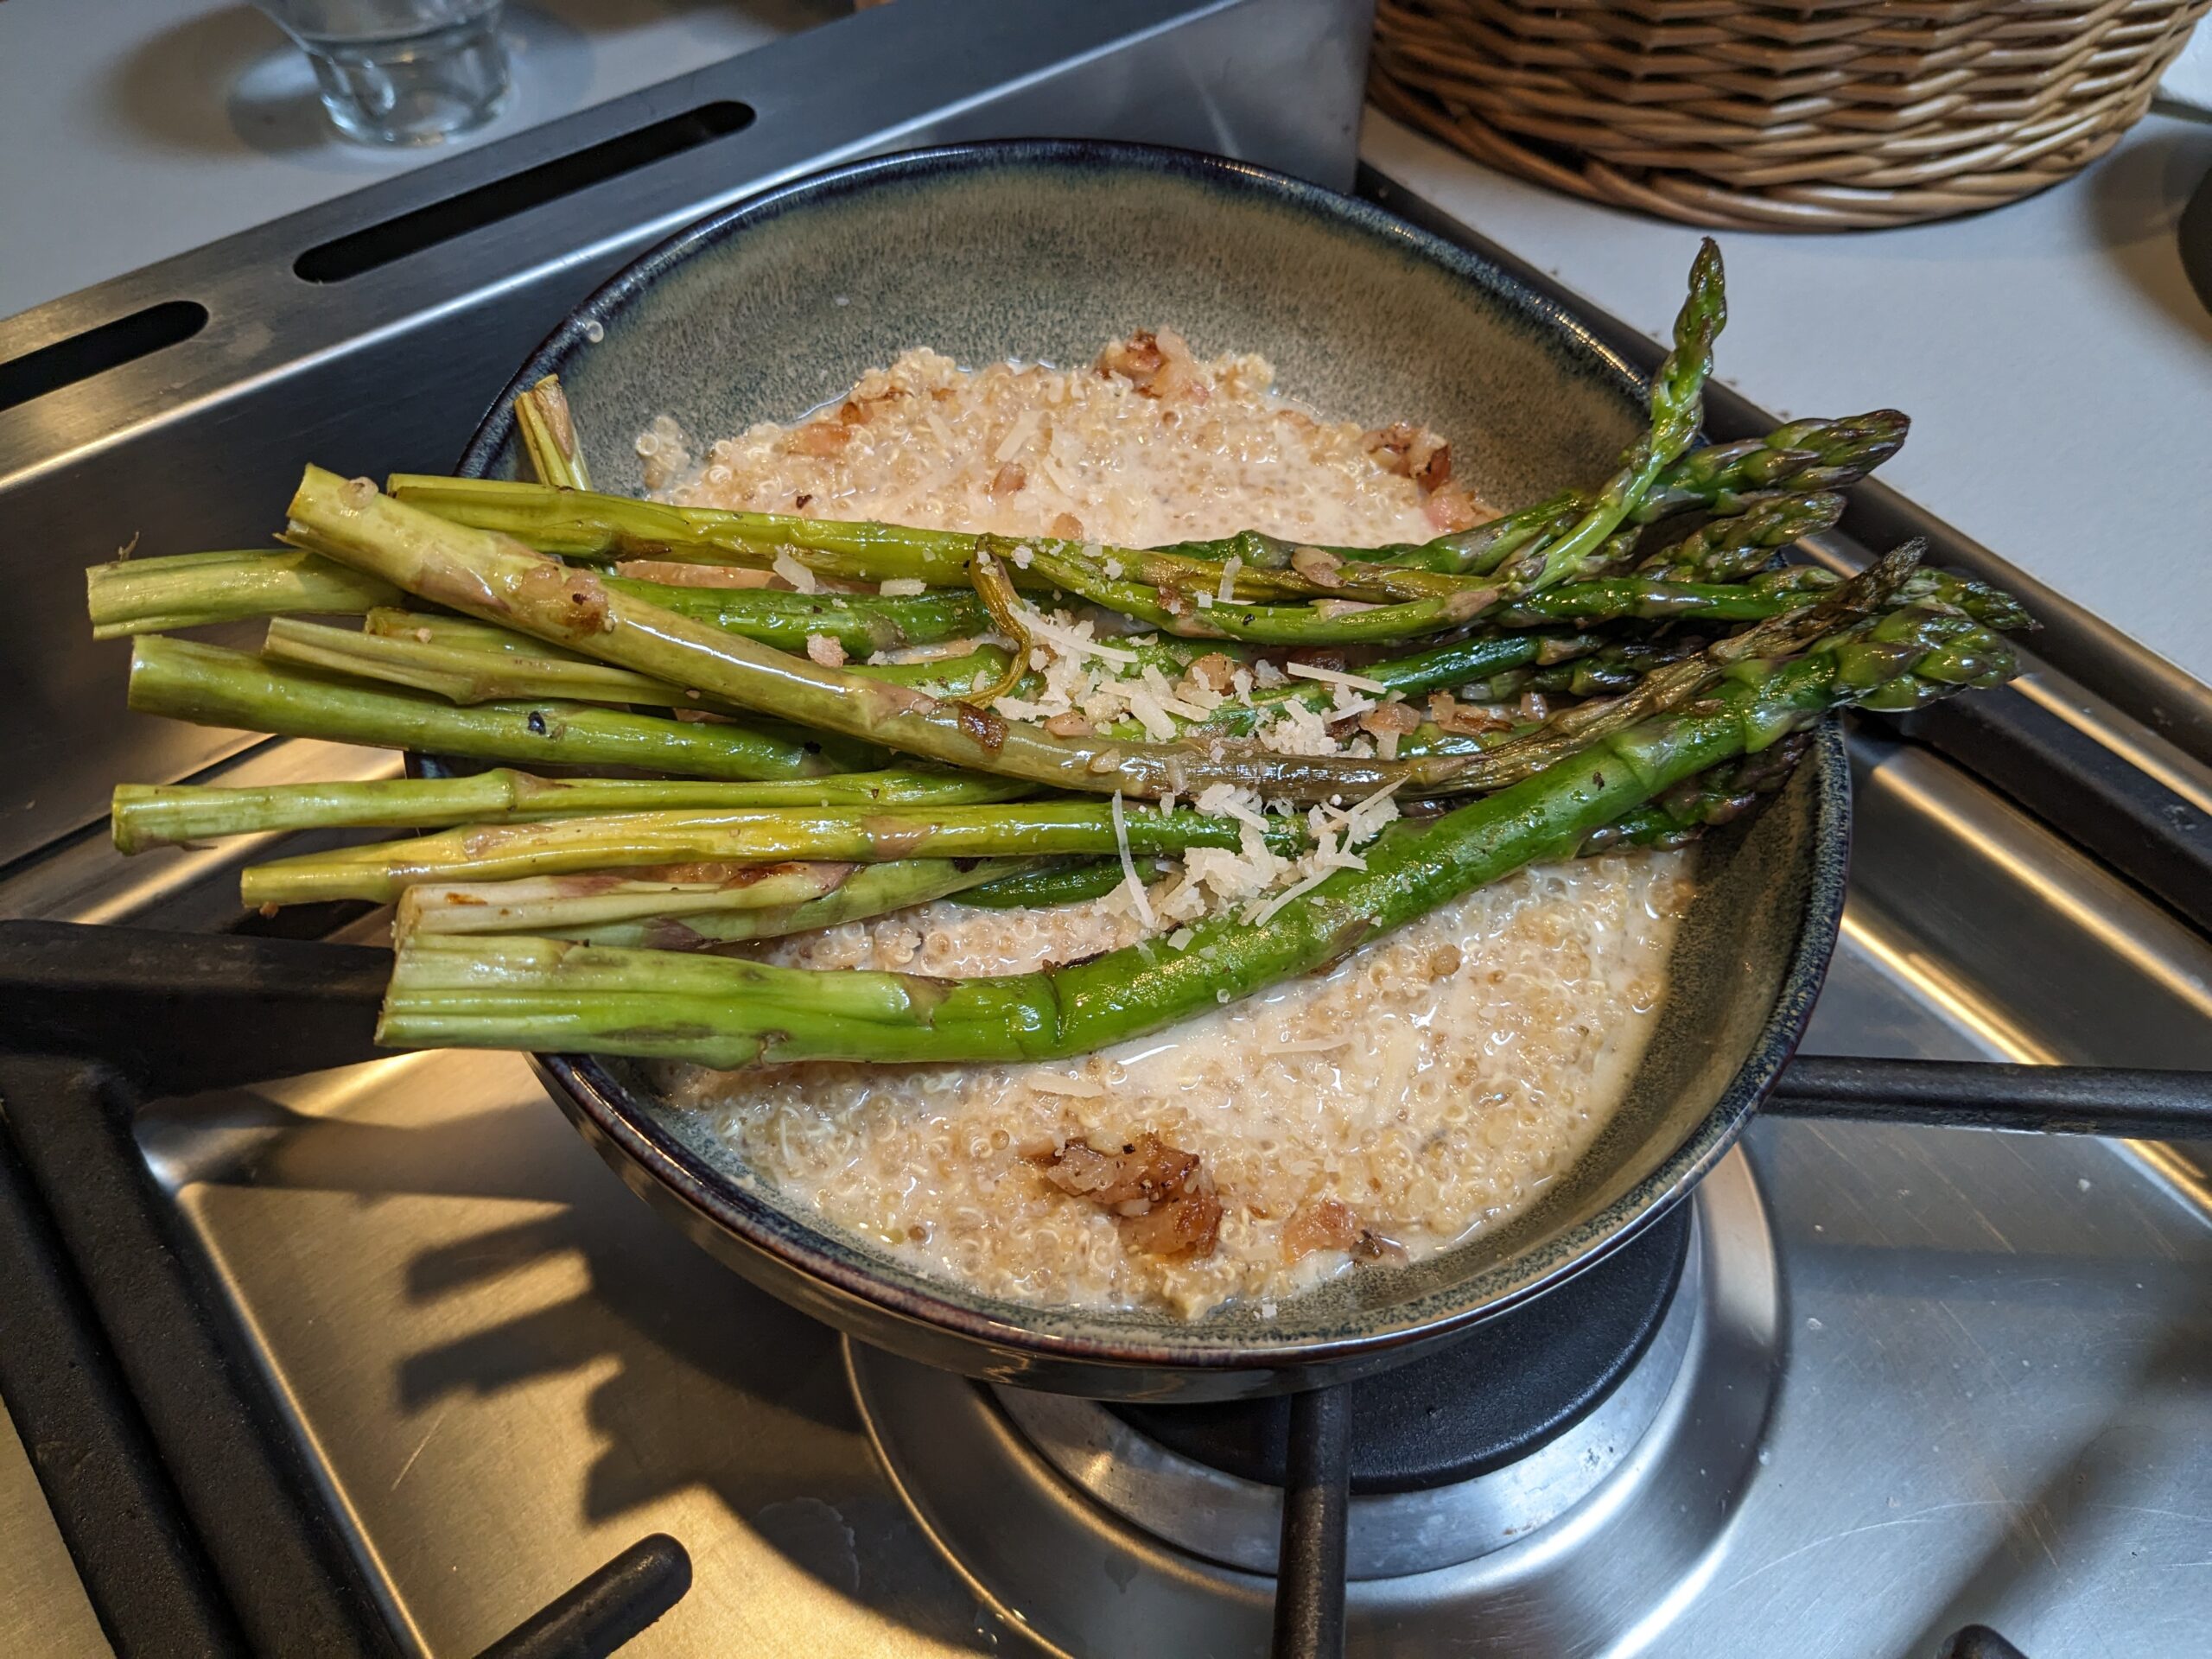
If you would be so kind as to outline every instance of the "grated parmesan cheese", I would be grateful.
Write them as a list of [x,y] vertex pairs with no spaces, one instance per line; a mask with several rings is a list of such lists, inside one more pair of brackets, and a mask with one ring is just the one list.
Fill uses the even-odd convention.
[[1122,791],[1116,790],[1112,793],[1110,813],[1126,888],[1141,924],[1149,931],[1154,925],[1154,919],[1145,887],[1138,877],[1129,847]]
[[1312,664],[1293,661],[1285,664],[1286,672],[1293,677],[1377,694],[1387,694],[1390,688],[1380,681]]
[[819,584],[813,572],[796,559],[786,548],[779,551],[770,566],[773,573],[790,584],[792,588],[804,594],[811,594],[819,591]]

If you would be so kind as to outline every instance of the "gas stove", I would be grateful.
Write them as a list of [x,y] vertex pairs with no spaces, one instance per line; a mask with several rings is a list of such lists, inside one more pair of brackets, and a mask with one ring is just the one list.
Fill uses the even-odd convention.
[[[0,1055],[0,1270],[25,1292],[0,1300],[0,1390],[73,1565],[0,1617],[17,1650],[414,1654],[1249,1656],[1270,1651],[1302,1567],[1279,1560],[1282,1508],[1313,1503],[1310,1406],[1114,1407],[973,1382],[849,1344],[725,1271],[640,1205],[575,1136],[521,1058],[462,1052],[372,1058],[346,1008],[347,957],[300,955],[235,914],[234,868],[266,843],[122,863],[81,823],[86,779],[157,772],[237,782],[381,773],[390,758],[302,742],[164,750],[67,723],[10,741],[79,747],[44,808],[12,826],[0,916],[137,923],[203,932],[205,960],[161,982],[111,963],[114,1020],[48,1007],[59,1060]],[[1679,1211],[1577,1278],[1432,1357],[1338,1393],[1332,1430],[1348,1442],[1345,1650],[1355,1655],[1909,1656],[2197,1652],[2212,1611],[2212,1146],[1768,1116]],[[2212,940],[2188,920],[2212,777],[2180,725],[2130,718],[2150,697],[2059,606],[2052,660],[2031,677],[1999,729],[1856,728],[1857,849],[1843,938],[1805,1047],[1818,1055],[2187,1068],[2212,1051]],[[245,435],[245,472],[297,447],[264,398],[327,390],[345,353],[277,319],[289,362],[136,414],[124,441],[91,444],[49,422],[50,454],[0,457],[0,495],[37,512],[83,494],[122,448],[186,454],[217,429]],[[702,208],[731,188],[703,139],[630,206],[594,196],[575,289],[686,198]],[[1147,133],[1125,91],[1153,36],[1133,28],[1122,56],[1064,41],[1051,59],[1127,137]],[[525,289],[507,273],[408,299],[418,353],[491,300],[572,298],[542,270]],[[1235,60],[1221,29],[1315,13],[1287,0],[1185,8],[1191,63]],[[52,643],[41,683],[98,701],[102,659]],[[1268,121],[1223,91],[1210,118],[1239,151],[1269,161]],[[330,911],[311,918],[323,940],[375,940],[384,918]],[[44,969],[24,937],[0,943],[0,982],[20,989]],[[898,129],[957,134],[971,88]],[[2153,842],[2106,833],[2156,821],[2171,833]]]
[[[644,1654],[1267,1653],[1287,1403],[1118,1408],[980,1384],[850,1345],[735,1278],[654,1218],[578,1141],[520,1058],[454,1052],[393,1058],[151,1102],[126,1129],[156,1208],[236,1328],[284,1438],[404,1653],[475,1654],[553,1594],[650,1534],[680,1542],[691,1588],[628,1649]],[[1765,1121],[1669,1224],[1454,1349],[1351,1389],[1349,1653],[1931,1656],[1963,1627],[1986,1624],[2029,1656],[2192,1651],[2212,1605],[2212,1330],[2201,1290],[2212,1262],[2212,1192],[2191,1149],[2152,1143],[1778,1119]],[[1923,750],[1860,737],[1859,865],[1845,938],[1807,1046],[1818,1052],[2091,1061],[2186,1054],[2204,1025],[2212,948]],[[1952,925],[1963,906],[2014,948],[1999,954]]]

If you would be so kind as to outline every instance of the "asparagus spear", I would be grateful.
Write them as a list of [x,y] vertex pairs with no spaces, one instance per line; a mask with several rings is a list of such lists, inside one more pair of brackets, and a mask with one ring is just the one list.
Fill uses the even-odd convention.
[[[1726,320],[1725,290],[1718,246],[1707,238],[1693,266],[1688,294],[1675,322],[1674,347],[1651,383],[1649,431],[1624,457],[1620,471],[1585,500],[1578,515],[1555,536],[1537,538],[1496,567],[1491,585],[1465,582],[1408,569],[1390,579],[1339,563],[1332,574],[1359,593],[1421,594],[1371,607],[1337,598],[1310,605],[1255,605],[1194,601],[1178,588],[1110,574],[1100,561],[1055,543],[1031,544],[1027,567],[1037,578],[1173,634],[1282,645],[1384,642],[1464,626],[1502,601],[1510,603],[1580,574],[1586,563],[1600,555],[1663,471],[1684,452],[1701,418],[1703,386],[1711,372],[1713,343]],[[1140,575],[1179,577],[1195,563],[1178,556],[1116,552],[1113,562],[1133,563]],[[975,545],[994,553],[1007,543],[987,537]]]
[[[95,638],[101,639],[289,613],[357,614],[394,606],[405,596],[391,584],[311,552],[289,550],[218,552],[113,562],[87,569],[87,600]],[[691,587],[609,575],[608,587],[779,649],[804,650],[810,635],[827,635],[853,654],[931,645],[977,634],[991,624],[973,594],[948,592],[899,597]]]
[[[438,834],[293,856],[248,868],[241,875],[243,901],[250,907],[349,898],[389,902],[416,883],[483,881],[691,862],[740,864],[812,861],[857,861],[1110,854],[1121,845],[1110,808],[1091,803],[1042,802],[928,808],[741,810],[726,812],[637,812],[448,830]],[[1122,814],[1130,851],[1153,855],[1196,847],[1236,848],[1243,829],[1236,819],[1154,810]],[[1270,823],[1266,839],[1279,852],[1295,852],[1306,839],[1301,822],[1286,817]]]
[[547,876],[505,881],[421,884],[406,890],[398,904],[397,938],[417,931],[446,933],[518,933],[661,950],[691,950],[822,928],[882,914],[1044,868],[1051,861],[925,859],[865,865],[815,861],[772,866],[693,867],[666,874],[639,870],[617,880],[601,874]]
[[664,956],[544,942],[415,938],[401,949],[379,1027],[379,1041],[397,1047],[445,1046],[583,1050],[679,1058],[719,1067],[803,1060],[1010,1062],[1075,1055],[1146,1033],[1331,962],[1361,944],[1528,862],[1573,851],[1592,833],[1676,785],[1738,755],[1769,748],[1819,714],[1916,671],[1917,619],[1910,607],[1855,638],[1856,654],[1826,644],[1787,664],[1750,664],[1708,699],[1601,739],[1520,783],[1433,820],[1395,823],[1365,849],[1365,868],[1334,871],[1318,887],[1251,924],[1228,913],[1197,925],[1190,947],[1178,952],[1153,940],[1049,972],[950,982],[887,973],[813,973],[689,957],[680,975],[664,969]]
[[127,696],[131,709],[207,725],[537,766],[616,766],[702,778],[747,780],[818,777],[841,769],[814,745],[774,738],[735,724],[682,721],[583,705],[557,702],[497,703],[462,709],[426,694],[341,683],[230,650],[156,635],[136,639]]
[[543,485],[577,490],[591,489],[588,465],[581,450],[570,407],[557,377],[550,373],[513,400],[518,429],[534,470]]
[[1737,664],[1776,661],[1853,625],[1893,600],[1915,571],[1926,543],[1914,540],[1892,551],[1813,606],[1769,620],[1741,633],[1722,639],[1691,658],[1651,669],[1633,690],[1614,698],[1595,700],[1565,709],[1536,728],[1475,757],[1457,783],[1470,790],[1496,789],[1516,781],[1599,739],[1675,708],[1707,690]]
[[1760,438],[1707,447],[1690,453],[1669,470],[1637,508],[1637,518],[1646,523],[1694,507],[1734,512],[1745,494],[1785,487],[1800,492],[1834,490],[1866,476],[1901,448],[1910,429],[1909,418],[1895,410],[1878,410],[1847,418],[1792,422]]
[[[499,671],[482,659],[492,653],[520,659],[543,659],[556,664],[588,664],[607,677],[602,683],[615,701],[682,704],[697,702],[689,693],[642,676],[595,664],[590,658],[529,636],[472,620],[381,607],[366,617],[363,633],[454,653],[448,658],[403,651],[397,660],[449,668],[465,685]],[[855,673],[922,690],[934,696],[960,696],[980,702],[976,688],[979,677],[988,681],[999,676],[1009,662],[1009,653],[997,646],[982,645],[966,651],[909,663],[849,664]],[[585,680],[556,677],[537,691],[494,694],[571,696],[587,700]],[[340,665],[345,671],[376,675],[370,664],[349,662]],[[272,633],[296,636],[301,624],[272,625]],[[400,682],[443,690],[425,679]]]
[[1427,786],[1454,774],[1460,763],[1453,757],[1421,757],[1399,762],[1230,753],[1218,741],[1160,744],[1065,740],[979,709],[771,651],[621,593],[589,572],[571,569],[503,537],[457,524],[382,496],[365,480],[349,483],[311,467],[291,505],[292,534],[346,563],[394,581],[418,596],[764,714],[961,766],[1078,791],[1147,797],[1193,793],[1217,781],[1253,788],[1268,798],[1309,801],[1365,793],[1394,783]]
[[1021,786],[971,774],[901,771],[867,772],[752,783],[593,778],[550,779],[501,767],[464,777],[235,787],[118,785],[114,792],[111,817],[114,843],[124,854],[234,836],[317,828],[413,829],[527,822],[613,812],[723,811],[742,808],[952,805],[1002,801],[1020,793]]
[[[1125,884],[1127,876],[1118,858],[1066,861],[1033,873],[995,874],[992,880],[963,893],[960,902],[969,906],[998,909],[1051,908],[1103,897]],[[1141,882],[1151,883],[1166,873],[1166,864],[1155,858],[1134,858],[1131,863]]]
[[[1639,526],[1692,509],[1734,513],[1753,493],[1782,489],[1806,492],[1834,490],[1864,477],[1903,447],[1910,422],[1897,410],[1877,410],[1853,417],[1792,422],[1761,438],[1692,449],[1668,467],[1629,516]],[[1585,505],[1582,492],[1568,491],[1471,529],[1425,543],[1363,549],[1331,547],[1328,550],[1347,559],[1372,559],[1448,572],[1488,575],[1515,553],[1566,532]],[[1228,548],[1250,563],[1269,556],[1250,542]],[[1204,556],[1204,543],[1191,543],[1173,550]],[[1291,544],[1276,543],[1286,556]]]
[[423,690],[459,704],[549,699],[679,708],[708,706],[698,695],[637,673],[562,652],[535,656],[484,644],[426,641],[416,636],[359,632],[279,617],[269,624],[262,653],[265,659]]
[[1753,575],[1763,569],[1775,550],[1834,527],[1842,514],[1845,500],[1837,493],[1823,492],[1771,498],[1747,504],[1741,513],[1713,519],[1679,542],[1652,555],[1637,567],[1639,574],[1669,581],[1726,582]]
[[[461,523],[512,535],[536,549],[574,558],[606,559],[646,556],[764,564],[780,549],[825,575],[871,579],[900,574],[948,586],[963,585],[976,537],[968,533],[701,508],[675,508],[613,496],[569,497],[530,484],[395,474],[388,482],[391,494]],[[1735,512],[1748,494],[1787,487],[1801,491],[1833,490],[1865,476],[1901,448],[1910,423],[1895,410],[1878,410],[1848,418],[1793,422],[1761,438],[1692,449],[1664,469],[1629,518],[1640,524],[1694,508]],[[1583,492],[1570,490],[1468,530],[1422,543],[1324,549],[1341,559],[1390,563],[1448,574],[1487,575],[1510,556],[1570,530],[1587,506]],[[1217,538],[1179,543],[1153,551],[1220,564],[1233,557],[1255,570],[1286,568],[1301,543],[1249,531]],[[1103,553],[1128,566],[1132,550],[1108,547]]]
[[1586,837],[1580,850],[1585,856],[1623,847],[1677,848],[1700,837],[1707,829],[1732,821],[1751,809],[1760,797],[1772,792],[1785,783],[1810,744],[1810,728],[1799,728],[1764,751],[1723,763],[1679,785]]
[[454,479],[396,473],[386,482],[391,498],[461,524],[508,535],[538,550],[585,562],[647,557],[672,561],[766,566],[779,551],[820,574],[856,580],[920,580],[932,586],[965,588],[974,539],[973,534],[692,507],[503,480]]
[[123,560],[92,566],[86,571],[87,606],[97,640],[288,613],[357,613],[398,601],[402,594],[386,582],[296,549],[212,552]]

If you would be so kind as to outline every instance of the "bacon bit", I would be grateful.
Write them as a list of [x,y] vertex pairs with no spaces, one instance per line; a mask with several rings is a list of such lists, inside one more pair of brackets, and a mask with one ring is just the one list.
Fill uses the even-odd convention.
[[1211,1192],[1195,1192],[1138,1216],[1122,1218],[1119,1228],[1125,1248],[1139,1253],[1168,1258],[1209,1255],[1216,1247],[1224,1209],[1218,1198]]
[[1140,391],[1149,391],[1153,379],[1166,361],[1154,331],[1137,331],[1126,341],[1111,342],[1103,349],[1096,365],[1102,374],[1120,376],[1135,383]]
[[995,498],[1001,498],[1018,493],[1027,486],[1027,478],[1026,469],[1020,462],[1009,461],[1000,467],[988,486],[988,493]]
[[802,492],[794,495],[794,510],[803,510],[808,506],[814,498],[812,493]]
[[1211,692],[1225,695],[1231,690],[1237,664],[1222,652],[1209,652],[1192,661],[1185,674]]
[[1510,717],[1492,712],[1480,704],[1461,703],[1448,692],[1440,691],[1432,695],[1427,704],[1428,718],[1443,731],[1457,734],[1477,735],[1497,730],[1508,729],[1515,723]]
[[806,639],[806,653],[810,659],[818,665],[830,668],[843,667],[848,658],[841,642],[834,636],[824,634],[809,634]]
[[1052,535],[1063,540],[1075,540],[1082,538],[1084,533],[1084,524],[1080,518],[1071,513],[1063,512],[1056,516],[1048,527]]
[[1201,1163],[1198,1155],[1172,1147],[1147,1130],[1115,1153],[1101,1152],[1082,1137],[1071,1138],[1039,1161],[1046,1179],[1066,1193],[1089,1198],[1109,1208],[1139,1200],[1149,1204],[1182,1196],[1196,1175]]
[[838,423],[848,426],[865,424],[868,417],[868,410],[863,403],[849,397],[841,405],[835,417]]
[[1370,1229],[1363,1229],[1350,1248],[1350,1253],[1356,1261],[1369,1262],[1388,1260],[1401,1263],[1409,1259],[1408,1251],[1396,1242]]
[[1363,446],[1383,471],[1414,480],[1426,493],[1442,489],[1451,480],[1452,467],[1449,446],[1446,440],[1427,429],[1401,422],[1364,435]]
[[1096,728],[1091,721],[1081,713],[1071,710],[1048,717],[1043,723],[1044,729],[1052,735],[1062,738],[1077,738],[1094,735]]
[[1318,586],[1332,589],[1343,586],[1339,574],[1342,562],[1337,556],[1318,547],[1304,546],[1294,550],[1291,558],[1291,568],[1299,575]]
[[1497,516],[1484,508],[1458,486],[1448,486],[1428,497],[1423,505],[1424,518],[1443,533],[1452,533],[1484,523]]
[[1357,1213],[1333,1196],[1299,1208],[1285,1224],[1281,1240],[1285,1260],[1292,1262],[1322,1249],[1351,1249],[1363,1231]]
[[835,458],[842,453],[851,435],[851,427],[833,421],[819,420],[800,427],[790,435],[786,444],[787,452],[817,458]]
[[1127,341],[1111,343],[1103,350],[1096,363],[1100,372],[1128,378],[1141,395],[1160,399],[1187,395],[1192,401],[1205,402],[1211,391],[1185,340],[1172,328],[1136,331]]
[[1157,378],[1155,395],[1162,397],[1185,396],[1194,402],[1203,403],[1208,400],[1211,392],[1185,340],[1173,329],[1163,327],[1156,331],[1156,341],[1166,359],[1160,375]]
[[1049,1182],[1071,1196],[1085,1198],[1116,1213],[1126,1247],[1141,1253],[1170,1256],[1210,1254],[1217,1241],[1223,1208],[1201,1171],[1199,1156],[1166,1145],[1155,1133],[1146,1131],[1116,1154],[1100,1152],[1079,1136],[1044,1152],[1025,1154]]
[[1417,729],[1421,721],[1419,712],[1408,702],[1384,702],[1359,718],[1358,728],[1371,735],[1379,737],[1387,733],[1408,734]]

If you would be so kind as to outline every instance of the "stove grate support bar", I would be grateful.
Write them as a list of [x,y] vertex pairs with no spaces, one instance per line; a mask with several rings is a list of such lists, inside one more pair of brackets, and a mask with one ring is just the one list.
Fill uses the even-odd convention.
[[1345,1639],[1351,1445],[1351,1399],[1343,1387],[1332,1387],[1304,1391],[1292,1397],[1287,1430],[1287,1469],[1272,1641],[1273,1659],[1342,1659]]
[[[46,1488],[97,1611],[126,1656],[249,1652],[384,1659],[398,1654],[388,1619],[296,1447],[276,1402],[178,1240],[169,1237],[130,1128],[143,1096],[124,1075],[94,1062],[17,1053],[0,1058],[0,1096],[14,1149],[45,1197],[58,1236],[79,1268],[97,1325],[143,1416],[161,1467],[174,1484],[186,1528],[168,1532],[170,1588],[185,1591],[178,1619],[162,1620],[156,1590],[134,1581],[135,1564],[79,1545],[115,1520],[113,1509],[87,1516],[73,1500],[112,1498],[114,1492],[78,1485]],[[221,1592],[179,1570],[203,1552]],[[16,1399],[11,1366],[10,1408],[20,1427],[35,1408]],[[223,1640],[226,1611],[238,1633]]]
[[[113,1351],[103,1338],[86,1291],[23,1162],[9,1140],[0,1136],[0,1274],[10,1287],[0,1300],[0,1390],[104,1635],[119,1655],[233,1654],[245,1647],[238,1619],[192,1529]],[[0,1108],[15,1116],[31,1090],[51,1091],[70,1109],[96,1110],[89,1065],[0,1058]]]
[[[313,1475],[232,1313],[169,1222],[133,1132],[148,1097],[348,1065],[375,1057],[370,1033],[390,953],[358,946],[12,921],[0,931],[0,1269],[16,1288],[0,1302],[0,1389],[104,1631],[124,1659],[231,1654],[397,1656],[398,1620],[365,1574],[332,1497]],[[657,1534],[634,1545],[486,1649],[484,1659],[591,1659],[616,1651],[680,1600],[692,1581],[690,1557],[677,1541]]]

